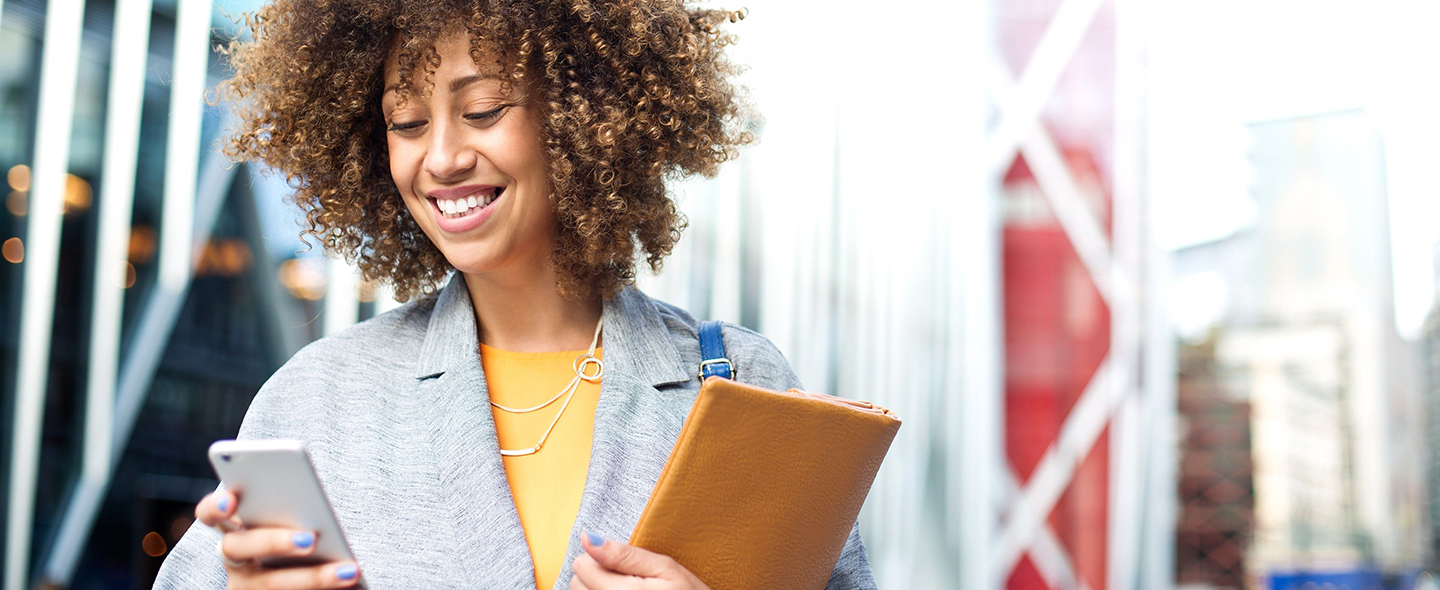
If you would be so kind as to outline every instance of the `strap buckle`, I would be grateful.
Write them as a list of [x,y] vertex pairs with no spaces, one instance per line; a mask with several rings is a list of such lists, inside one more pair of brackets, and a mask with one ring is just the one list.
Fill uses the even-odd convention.
[[730,360],[722,357],[722,358],[704,360],[700,363],[698,376],[702,381],[707,378],[713,376],[718,376],[728,379],[735,379],[738,374]]

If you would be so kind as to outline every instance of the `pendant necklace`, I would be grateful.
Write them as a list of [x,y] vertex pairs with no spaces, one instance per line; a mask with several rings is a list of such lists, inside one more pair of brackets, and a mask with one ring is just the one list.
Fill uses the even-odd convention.
[[[575,375],[566,387],[550,399],[538,405],[527,408],[514,408],[499,404],[491,399],[489,403],[495,408],[508,413],[518,414],[529,413],[545,408],[564,397],[565,399],[552,422],[536,443],[532,447],[521,449],[500,449],[501,456],[523,456],[537,453],[550,435],[576,393],[582,380],[598,384],[603,374],[604,368],[603,362],[594,355],[603,325],[603,315],[596,327],[595,332],[587,352],[577,356],[572,365]],[[593,374],[587,373],[593,365]]]

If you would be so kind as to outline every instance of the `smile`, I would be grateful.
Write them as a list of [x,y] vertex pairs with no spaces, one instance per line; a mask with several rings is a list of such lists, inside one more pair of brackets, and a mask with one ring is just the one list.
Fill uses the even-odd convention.
[[488,187],[467,196],[453,197],[430,197],[445,218],[450,219],[457,219],[475,213],[487,207],[496,201],[504,191],[504,187]]
[[436,224],[441,231],[452,234],[457,234],[470,231],[484,224],[498,208],[496,204],[509,194],[506,186],[482,185],[477,184],[453,188],[437,190],[429,194],[427,198],[432,204]]

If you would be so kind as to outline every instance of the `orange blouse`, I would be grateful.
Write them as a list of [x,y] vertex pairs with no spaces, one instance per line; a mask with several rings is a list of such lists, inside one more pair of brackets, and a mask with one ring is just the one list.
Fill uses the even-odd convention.
[[[535,454],[502,458],[513,497],[532,557],[538,588],[542,590],[553,588],[562,566],[586,481],[591,449],[595,415],[601,384],[582,380],[572,400],[542,448]],[[574,376],[573,362],[586,351],[523,353],[500,350],[480,344],[481,359],[490,398],[497,403],[514,408],[527,408],[548,400],[565,388]],[[552,404],[530,413],[516,414],[491,407],[500,447],[508,450],[533,447],[554,419],[565,399],[561,397]],[[597,347],[595,355],[604,358]]]

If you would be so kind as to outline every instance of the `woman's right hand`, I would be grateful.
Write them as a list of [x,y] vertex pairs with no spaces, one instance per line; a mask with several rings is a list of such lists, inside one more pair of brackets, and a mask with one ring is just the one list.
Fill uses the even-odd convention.
[[239,500],[230,492],[221,490],[207,495],[197,504],[195,512],[197,520],[222,532],[222,539],[217,549],[225,565],[228,578],[228,588],[235,590],[259,588],[274,590],[299,590],[345,588],[353,587],[359,579],[359,572],[355,563],[346,561],[316,565],[279,568],[267,568],[260,565],[260,558],[307,555],[314,551],[316,537],[314,532],[273,527],[245,528],[235,513]]

